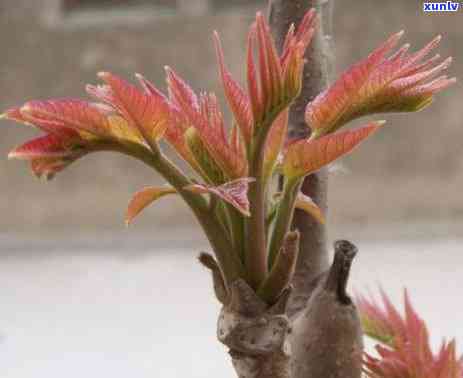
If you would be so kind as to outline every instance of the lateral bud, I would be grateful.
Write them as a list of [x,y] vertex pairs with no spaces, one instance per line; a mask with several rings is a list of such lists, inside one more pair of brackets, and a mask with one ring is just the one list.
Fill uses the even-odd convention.
[[270,272],[270,273],[259,289],[258,294],[265,302],[271,305],[275,304],[282,293],[288,286],[294,274],[296,264],[299,251],[300,234],[296,229],[296,231],[288,232],[283,242],[283,245]]
[[231,284],[230,291],[230,301],[229,306],[231,310],[237,313],[247,316],[257,316],[265,311],[266,307],[266,303],[260,299],[252,288],[242,279],[239,279]]
[[278,298],[276,302],[268,311],[269,314],[276,315],[281,315],[286,314],[289,301],[290,298],[293,290],[293,286],[287,286]]
[[204,252],[201,252],[198,258],[199,262],[205,267],[211,271],[213,280],[213,285],[216,298],[218,299],[220,303],[225,304],[229,301],[229,297],[226,286],[224,281],[222,272],[218,264],[212,255]]

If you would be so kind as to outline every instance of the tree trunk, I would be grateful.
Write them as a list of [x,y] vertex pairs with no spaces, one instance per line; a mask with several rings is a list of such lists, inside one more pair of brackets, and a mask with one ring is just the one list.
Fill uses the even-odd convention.
[[[361,326],[356,308],[345,292],[350,265],[356,251],[355,247],[348,242],[336,242],[334,261],[328,274],[322,274],[327,270],[329,259],[326,243],[326,232],[325,227],[301,211],[296,211],[292,226],[301,233],[300,251],[295,273],[292,283],[294,289],[288,304],[287,314],[291,320],[292,331],[289,340],[292,352],[291,359],[291,378],[360,378],[363,346]],[[305,121],[305,106],[326,87],[333,71],[334,62],[332,41],[332,17],[334,0],[269,0],[269,21],[279,48],[281,48],[290,23],[298,24],[309,9],[316,8],[319,16],[320,24],[316,34],[306,54],[306,61],[301,95],[290,110],[289,138],[298,138],[310,136],[310,130]],[[302,186],[303,193],[311,197],[326,215],[327,209],[327,171],[323,170],[307,177]]]
[[[289,138],[301,138],[310,136],[310,130],[305,121],[305,106],[313,99],[327,86],[329,73],[333,64],[331,41],[331,21],[333,0],[320,1],[316,0],[269,0],[269,20],[278,48],[281,49],[289,26],[293,23],[298,24],[309,9],[316,8],[319,16],[319,28],[306,52],[306,62],[304,71],[302,93],[291,108],[289,119]],[[303,307],[304,307],[312,289],[312,281],[328,268],[329,262],[326,244],[326,228],[301,210],[296,210],[294,215],[293,228],[298,229],[301,234],[301,243],[299,257],[293,282],[294,290],[289,309],[291,316]],[[307,177],[302,186],[302,192],[312,198],[326,215],[327,208],[327,173],[325,169]]]
[[[228,349],[239,378],[361,378],[363,344],[361,328],[357,310],[346,292],[346,288],[352,261],[357,251],[354,245],[346,241],[336,241],[334,259],[330,268],[325,227],[301,212],[296,211],[292,228],[300,231],[300,251],[295,272],[290,286],[282,294],[275,305],[268,307],[244,280],[237,280],[226,290],[219,275],[212,270],[217,297],[224,304],[218,322],[217,337]],[[269,0],[269,19],[278,48],[281,48],[290,24],[298,24],[310,8],[317,8],[320,19],[320,26],[307,52],[302,93],[290,110],[289,138],[307,137],[311,132],[304,119],[305,106],[326,87],[333,64],[331,44],[331,26],[332,0]],[[302,187],[303,192],[312,198],[325,213],[327,209],[327,171],[321,171],[306,178]]]

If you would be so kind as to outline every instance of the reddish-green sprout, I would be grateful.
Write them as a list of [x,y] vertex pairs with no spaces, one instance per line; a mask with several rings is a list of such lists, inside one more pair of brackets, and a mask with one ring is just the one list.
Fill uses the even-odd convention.
[[463,378],[463,357],[457,357],[455,340],[448,341],[444,340],[437,352],[433,352],[430,341],[428,329],[425,322],[420,318],[412,305],[407,291],[404,291],[404,316],[397,310],[385,293],[381,291],[382,305],[375,300],[362,297],[358,297],[357,302],[361,315],[364,330],[367,335],[381,344],[376,346],[378,357],[366,353],[365,360],[365,372],[368,377],[373,378]]
[[[320,222],[326,221],[324,215],[311,199],[300,194],[300,185],[305,176],[315,172],[349,153],[368,137],[379,130],[384,121],[373,121],[357,129],[337,132],[339,128],[355,118],[376,113],[413,111],[421,109],[430,103],[434,95],[456,81],[438,74],[450,66],[451,58],[439,63],[426,57],[439,41],[438,37],[417,53],[407,54],[408,44],[391,53],[403,33],[395,34],[365,59],[342,74],[339,80],[309,103],[306,110],[307,127],[313,132],[309,138],[286,141],[290,107],[301,92],[306,49],[310,44],[318,23],[316,12],[311,9],[297,27],[290,27],[282,49],[278,51],[265,18],[259,13],[250,29],[247,41],[246,68],[247,88],[243,88],[232,76],[225,63],[225,55],[217,32],[214,36],[219,74],[233,119],[228,127],[216,95],[206,92],[197,93],[172,68],[166,67],[167,94],[165,94],[141,75],[136,75],[140,85],[136,86],[106,71],[98,75],[104,84],[87,87],[87,91],[97,102],[73,99],[40,101],[31,101],[5,112],[2,117],[39,128],[45,134],[14,149],[8,156],[29,161],[33,172],[40,177],[50,178],[83,156],[96,151],[116,151],[145,162],[165,179],[170,186],[148,187],[136,193],[128,208],[125,222],[130,223],[146,207],[161,197],[176,193],[182,197],[194,213],[210,242],[226,285],[242,277],[257,293],[261,287],[274,288],[278,292],[264,294],[270,303],[279,296],[292,272],[276,275],[269,274],[293,266],[280,253],[289,234],[294,208],[301,208]],[[180,169],[164,153],[160,145],[162,139],[192,168],[187,172]],[[272,193],[271,178],[282,174],[283,188],[277,193]],[[285,282],[267,282],[283,276]],[[292,262],[297,256],[297,249],[291,256]]]

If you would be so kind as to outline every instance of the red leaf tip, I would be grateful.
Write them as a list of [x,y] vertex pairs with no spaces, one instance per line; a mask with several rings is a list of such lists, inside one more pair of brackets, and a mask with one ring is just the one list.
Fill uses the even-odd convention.
[[16,159],[17,157],[17,155],[16,150],[13,150],[9,152],[7,158],[9,160]]
[[453,61],[453,57],[451,56],[449,57],[442,62],[442,69],[447,69],[451,65]]
[[402,46],[402,51],[405,52],[406,52],[410,49],[411,45],[410,43],[407,43]]
[[389,50],[393,48],[399,41],[404,36],[405,32],[406,31],[402,30],[394,34],[385,42],[384,46],[387,46],[387,50]]
[[24,104],[20,109],[20,113],[25,113],[27,114],[32,112],[32,107],[30,103],[28,102]]
[[101,71],[97,73],[97,77],[98,77],[104,80],[105,79],[112,75],[109,72],[105,71]]

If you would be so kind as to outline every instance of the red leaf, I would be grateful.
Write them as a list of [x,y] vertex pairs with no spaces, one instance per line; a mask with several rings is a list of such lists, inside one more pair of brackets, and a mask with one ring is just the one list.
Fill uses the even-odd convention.
[[174,103],[178,104],[180,112],[179,117],[183,117],[184,122],[192,126],[197,130],[204,145],[216,163],[227,177],[231,179],[245,177],[247,172],[247,161],[242,151],[235,148],[232,142],[228,140],[226,132],[222,113],[220,110],[217,99],[213,93],[208,94],[204,93],[198,98],[187,84],[176,74],[172,70],[168,69],[168,78],[169,90],[173,99]]
[[66,146],[66,141],[54,134],[49,134],[32,140],[16,148],[9,153],[8,158],[11,159],[16,159],[31,160],[38,157],[59,158],[69,156],[71,152]]
[[384,122],[373,122],[366,126],[355,130],[350,130],[325,136],[321,138],[312,140],[302,140],[295,142],[288,147],[284,161],[284,174],[289,178],[299,178],[316,171],[350,152],[364,140],[378,129]]
[[218,33],[216,31],[214,38],[218,63],[223,86],[227,100],[234,115],[234,117],[247,144],[250,145],[253,131],[253,125],[254,121],[249,98],[238,83],[233,79],[230,73],[227,69],[224,62],[224,57]]
[[272,176],[275,166],[277,162],[286,138],[288,126],[288,122],[289,110],[287,109],[280,114],[274,122],[269,132],[265,147],[264,166],[263,173],[264,171],[264,180],[266,180]]
[[315,29],[318,25],[318,21],[315,10],[316,9],[312,8],[305,14],[295,33],[294,24],[291,24],[286,37],[283,48],[282,59],[282,64],[284,68],[288,63],[288,55],[292,49],[299,45],[301,48],[303,53],[309,45],[312,39]]
[[124,142],[128,141],[137,143],[141,142],[129,127],[127,121],[105,105],[91,103],[84,101],[72,99],[64,100],[34,101],[27,102],[23,107],[7,111],[4,117],[35,126],[46,132],[47,134],[24,144],[11,152],[9,157],[30,160],[33,172],[38,176],[50,177],[89,152],[119,148]]
[[128,206],[126,214],[126,224],[129,225],[138,214],[155,201],[167,195],[177,193],[176,189],[165,187],[147,187],[134,194]]
[[260,121],[262,115],[263,109],[263,97],[261,88],[259,87],[259,83],[257,77],[257,73],[256,66],[254,60],[254,46],[256,38],[256,27],[254,23],[250,29],[248,36],[247,49],[247,79],[249,95],[251,105],[252,109],[254,122]]
[[194,184],[186,187],[185,189],[198,194],[203,194],[208,193],[216,196],[233,206],[245,216],[250,216],[249,209],[249,203],[247,195],[249,183],[256,180],[252,178],[241,178],[216,187],[200,184]]
[[305,15],[295,33],[294,29],[294,25],[291,25],[288,31],[283,48],[283,51],[281,57],[281,61],[285,91],[295,96],[300,92],[302,83],[302,74],[304,63],[304,54],[311,41],[318,23],[318,19],[316,15],[315,9],[310,9]]
[[272,107],[281,103],[283,99],[283,85],[282,70],[279,57],[272,37],[270,29],[263,15],[259,12],[256,17],[256,23],[257,37],[259,44],[258,54],[259,58],[259,66],[262,95],[264,107],[263,111],[269,111]]
[[188,110],[187,116],[194,117],[197,112],[199,112],[199,102],[198,98],[190,86],[178,75],[169,67],[167,65],[165,68],[167,76],[167,81],[170,99],[175,106],[179,109],[186,111]]
[[405,45],[389,57],[385,56],[397,43],[403,33],[401,32],[390,37],[385,43],[366,58],[349,69],[329,88],[314,99],[306,108],[306,122],[312,128],[314,135],[319,136],[335,131],[351,120],[368,114],[388,112],[407,112],[420,110],[430,103],[434,94],[442,90],[455,82],[455,78],[449,79],[442,77],[432,82],[428,81],[450,66],[451,59],[446,60],[433,68],[436,58],[423,62],[420,61],[439,43],[440,37],[436,38],[421,50],[414,54],[407,55],[409,45]]
[[321,210],[313,200],[309,197],[305,195],[301,192],[299,192],[295,204],[295,208],[302,210],[314,218],[317,222],[321,224],[325,224],[325,218]]
[[[315,13],[312,9],[304,17],[295,34],[293,25],[288,33],[281,56],[278,55],[268,24],[261,13],[256,14],[256,22],[252,26],[248,35],[247,70],[248,90],[255,123],[260,124],[268,114],[276,109],[280,110],[285,108],[299,95],[302,81],[302,70],[304,63],[304,53],[311,40],[316,22]],[[255,44],[259,63],[257,68],[254,59],[254,52]]]
[[[159,140],[163,135],[168,125],[170,115],[167,100],[159,91],[155,92],[151,85],[149,94],[141,91],[133,85],[128,83],[111,73],[103,72],[98,75],[108,84],[101,97],[103,99],[116,108],[120,113],[144,138],[149,145]],[[146,88],[146,81],[144,81]]]
[[8,159],[20,159],[30,161],[33,173],[38,177],[44,177],[49,180],[57,173],[65,168],[73,162],[87,153],[85,149],[78,148],[74,145],[70,146],[69,141],[62,137],[55,134],[50,134],[34,139],[16,148],[8,154]]
[[[269,26],[264,16],[259,12],[256,17],[256,21],[251,27],[248,35],[247,50],[247,79],[250,105],[255,126],[261,124],[268,118],[270,114],[274,115],[286,109],[299,94],[302,84],[302,71],[304,63],[304,53],[311,40],[316,22],[315,11],[311,10],[306,14],[296,32],[294,32],[294,26],[290,27],[284,46],[282,54],[278,54]],[[219,65],[222,57],[219,45]],[[258,61],[256,66],[254,54],[256,54]]]
[[209,120],[205,123],[197,123],[195,126],[199,132],[202,140],[209,152],[214,158],[216,162],[227,176],[232,179],[241,178],[247,175],[247,163],[246,158],[242,150],[237,150],[227,138],[223,117],[218,104],[217,98],[212,94],[202,96],[200,101],[201,107],[201,115],[204,120]]
[[26,121],[49,133],[60,134],[65,133],[69,136],[74,135],[85,138],[93,137],[102,138],[109,138],[111,135],[111,128],[106,114],[95,104],[84,101],[72,99],[66,99],[64,100],[32,101],[25,104],[20,110],[23,117]]

